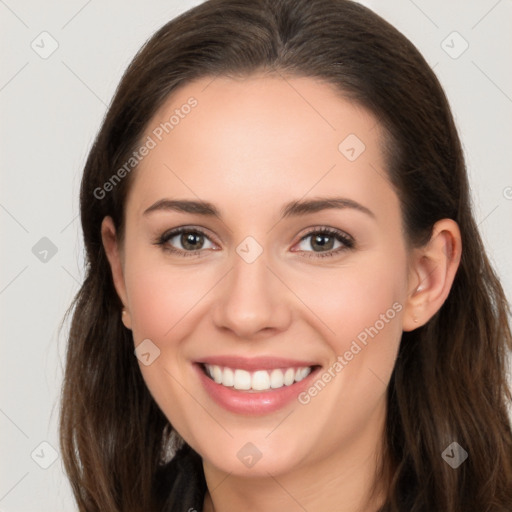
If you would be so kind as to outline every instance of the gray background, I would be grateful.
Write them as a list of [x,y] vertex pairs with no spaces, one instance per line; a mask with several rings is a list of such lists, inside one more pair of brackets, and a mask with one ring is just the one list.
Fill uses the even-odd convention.
[[[28,511],[53,512],[76,510],[62,469],[57,434],[58,405],[67,324],[59,335],[58,326],[83,277],[81,232],[78,220],[78,194],[81,172],[88,151],[122,73],[140,45],[162,24],[200,1],[155,0],[151,2],[82,0],[43,2],[32,0],[0,0],[0,29],[2,66],[0,72],[0,143],[1,157],[0,213],[1,243],[0,278],[1,345],[0,380],[0,512]],[[511,231],[512,206],[512,82],[511,61],[512,35],[512,2],[508,0],[482,0],[470,2],[459,0],[375,0],[362,2],[382,15],[413,41],[434,68],[450,99],[465,149],[472,188],[476,215],[491,257],[503,281],[508,297],[512,299]],[[47,55],[57,43],[59,48]]]

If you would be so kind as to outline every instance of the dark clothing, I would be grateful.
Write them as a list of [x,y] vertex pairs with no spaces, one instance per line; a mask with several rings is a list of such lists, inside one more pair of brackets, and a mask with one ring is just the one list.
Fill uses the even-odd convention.
[[159,501],[162,505],[161,512],[202,512],[204,499],[207,488],[203,470],[202,461],[201,457],[188,445],[184,443],[184,446],[177,451],[172,460],[160,469],[157,475],[156,492]]

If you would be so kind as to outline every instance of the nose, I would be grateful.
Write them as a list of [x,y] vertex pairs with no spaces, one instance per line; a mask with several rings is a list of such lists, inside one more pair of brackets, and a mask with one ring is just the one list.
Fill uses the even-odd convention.
[[231,331],[237,338],[251,340],[273,336],[288,328],[292,315],[291,311],[293,294],[276,272],[269,265],[264,251],[256,260],[249,263],[236,253],[234,255],[232,268],[215,290],[213,318],[215,324],[219,329]]

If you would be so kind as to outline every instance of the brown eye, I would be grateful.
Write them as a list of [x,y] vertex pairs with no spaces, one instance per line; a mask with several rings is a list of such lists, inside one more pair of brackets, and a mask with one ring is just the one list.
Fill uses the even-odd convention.
[[[184,256],[195,255],[199,253],[204,249],[211,249],[215,247],[207,235],[200,230],[188,228],[179,228],[174,230],[164,233],[157,242],[157,245],[161,245],[164,249]],[[205,243],[210,244],[210,246],[205,246]]]
[[327,228],[319,228],[309,233],[300,240],[299,245],[299,251],[303,252],[307,252],[309,257],[320,256],[332,256],[343,251],[354,247],[354,241],[352,237],[340,231]]
[[179,240],[183,248],[187,250],[195,250],[201,247],[204,242],[204,235],[200,234],[196,232],[184,232],[179,235]]

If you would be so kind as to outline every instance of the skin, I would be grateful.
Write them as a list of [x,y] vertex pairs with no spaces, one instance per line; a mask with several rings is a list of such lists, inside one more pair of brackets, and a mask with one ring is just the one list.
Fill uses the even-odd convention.
[[[255,75],[244,78],[205,78],[186,85],[168,98],[148,125],[144,139],[193,95],[199,103],[143,160],[135,172],[127,201],[125,237],[121,244],[111,218],[103,219],[102,234],[116,289],[124,305],[123,324],[133,331],[135,346],[149,338],[161,352],[150,366],[138,363],[151,394],[179,434],[201,455],[209,490],[204,505],[206,511],[250,510],[255,511],[374,511],[382,503],[386,482],[378,479],[373,496],[371,490],[381,450],[386,409],[385,395],[403,331],[417,328],[434,315],[448,295],[460,259],[461,243],[457,223],[446,218],[436,223],[430,243],[420,248],[410,248],[403,235],[399,199],[387,178],[381,144],[382,131],[373,115],[341,97],[331,86],[310,78]],[[394,303],[400,310],[306,406],[295,400],[277,412],[255,417],[229,412],[213,402],[202,386],[191,363],[205,356],[221,355],[286,357],[317,361],[325,370],[350,348],[352,341],[367,327],[372,326]],[[353,208],[329,209],[281,220],[280,210],[288,201],[334,196],[348,198],[371,210],[373,216]],[[196,243],[201,255],[180,257],[153,243],[165,232],[180,225],[204,229],[208,237]],[[219,210],[222,218],[170,211],[142,212],[162,198],[211,201]],[[356,244],[327,258],[317,254],[343,246],[338,240],[325,249],[312,246],[314,229],[325,226],[348,233]],[[337,147],[350,134],[355,134],[367,147],[355,161],[349,161]],[[254,238],[264,251],[253,263],[247,263],[235,250],[248,235]],[[242,464],[236,453],[249,441],[263,454],[251,469]],[[171,240],[175,248],[185,251],[179,236]]]

